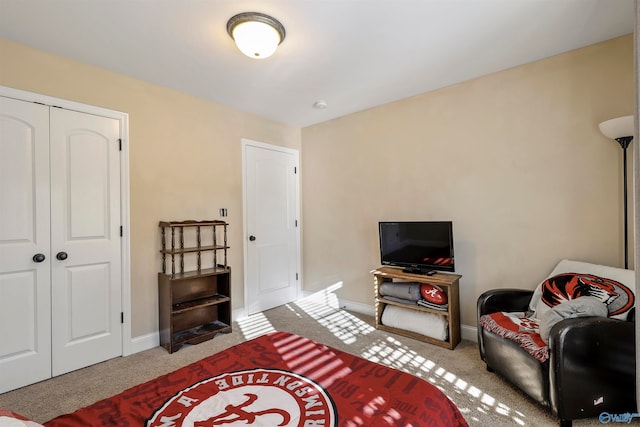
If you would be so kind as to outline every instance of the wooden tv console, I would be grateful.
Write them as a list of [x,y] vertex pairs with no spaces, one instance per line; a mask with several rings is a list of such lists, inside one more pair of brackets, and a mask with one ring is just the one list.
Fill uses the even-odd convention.
[[[404,273],[401,268],[387,267],[381,267],[371,272],[373,273],[375,286],[375,310],[376,328],[447,348],[454,349],[461,340],[459,304],[459,279],[463,276],[446,273],[437,273],[431,276],[420,274]],[[410,331],[382,324],[381,319],[383,310],[388,305],[394,305],[420,312],[433,313],[447,318],[448,330],[448,339],[444,341]],[[380,295],[379,290],[382,283],[395,280],[402,281],[424,283],[438,286],[444,290],[448,298],[448,311],[432,309],[415,304],[411,305],[389,300]]]

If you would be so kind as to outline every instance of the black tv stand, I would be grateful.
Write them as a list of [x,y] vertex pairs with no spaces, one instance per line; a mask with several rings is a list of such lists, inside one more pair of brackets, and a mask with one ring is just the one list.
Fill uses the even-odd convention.
[[402,271],[406,273],[417,274],[431,276],[437,273],[435,270],[422,269],[418,267],[407,267],[402,270]]

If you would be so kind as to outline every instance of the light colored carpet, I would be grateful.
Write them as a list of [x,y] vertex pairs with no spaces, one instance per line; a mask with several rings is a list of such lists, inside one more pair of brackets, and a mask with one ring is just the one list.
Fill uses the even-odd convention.
[[[559,424],[545,409],[534,403],[494,374],[487,372],[474,342],[463,341],[454,351],[377,330],[372,317],[341,310],[316,299],[304,299],[233,323],[233,332],[193,346],[187,346],[172,354],[159,347],[129,356],[118,358],[0,395],[0,406],[23,414],[38,422],[44,422],[58,415],[72,411],[200,359],[230,346],[274,330],[291,332],[348,352],[416,375],[432,383],[445,393],[456,404],[471,426],[554,426]],[[602,426],[597,418],[574,421],[575,427]]]

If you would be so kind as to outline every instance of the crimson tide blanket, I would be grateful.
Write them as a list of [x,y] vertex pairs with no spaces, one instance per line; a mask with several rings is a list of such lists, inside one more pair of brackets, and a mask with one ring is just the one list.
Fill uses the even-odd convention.
[[498,312],[480,316],[480,323],[483,328],[500,336],[518,343],[522,348],[526,350],[535,358],[541,362],[545,362],[549,356],[549,350],[548,346],[542,339],[539,333],[540,326],[538,319],[527,317],[524,312]]
[[63,415],[44,424],[48,427],[103,426],[192,427],[234,426],[363,427],[402,426],[406,427],[441,426],[445,427],[467,426],[466,421],[453,403],[436,387],[419,378],[318,343],[306,338],[283,332],[273,332],[235,346],[70,414]]

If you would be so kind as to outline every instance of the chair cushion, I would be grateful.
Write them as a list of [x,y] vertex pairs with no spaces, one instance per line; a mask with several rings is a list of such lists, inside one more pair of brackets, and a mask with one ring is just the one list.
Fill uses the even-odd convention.
[[559,262],[552,272],[537,287],[530,302],[529,308],[535,318],[542,319],[547,311],[563,302],[573,300],[582,296],[592,296],[606,304],[609,317],[622,320],[626,320],[629,312],[634,306],[635,299],[634,295],[635,289],[635,271],[565,259]]

